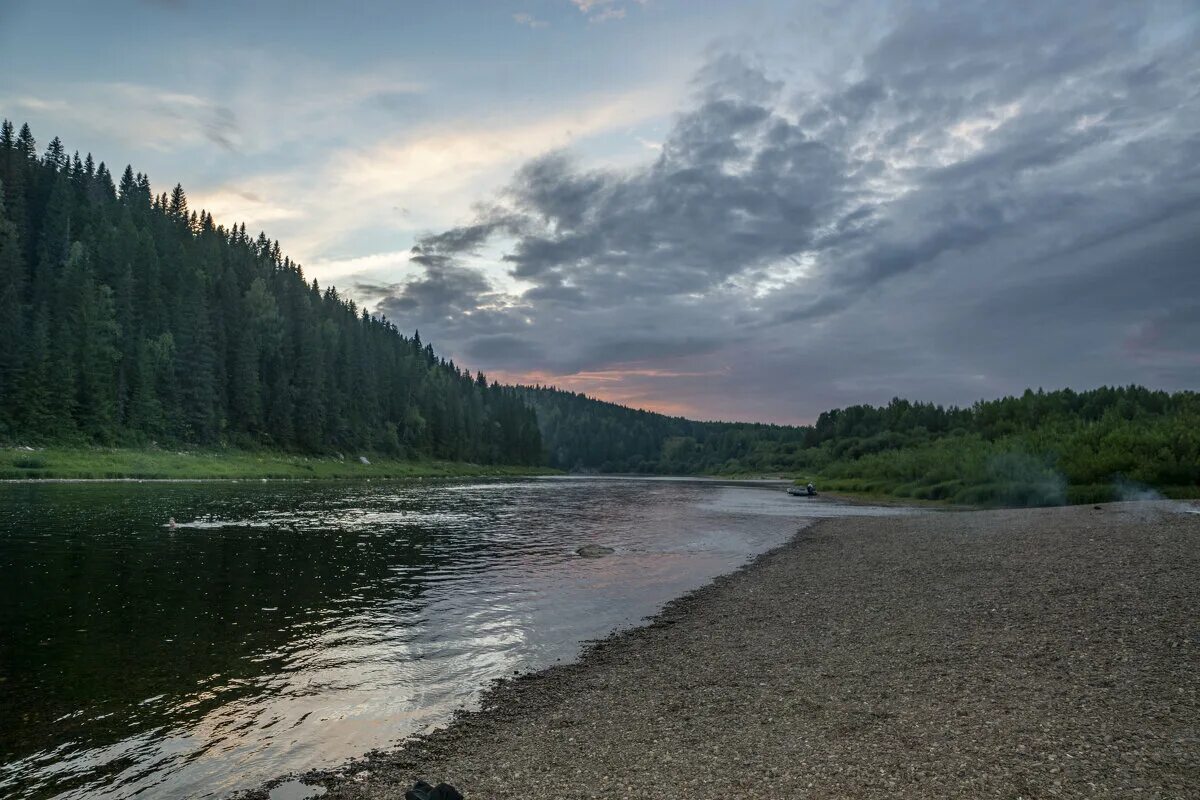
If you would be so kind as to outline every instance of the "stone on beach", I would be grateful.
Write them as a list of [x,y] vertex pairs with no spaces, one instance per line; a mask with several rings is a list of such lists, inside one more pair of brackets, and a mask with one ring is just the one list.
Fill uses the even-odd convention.
[[372,775],[361,783],[313,772],[339,799],[399,797],[414,775],[442,775],[468,798],[729,797],[800,798],[1121,797],[1200,797],[1200,669],[1194,623],[1200,616],[1200,538],[1195,516],[1162,504],[1107,504],[1099,515],[1088,506],[825,520],[801,531],[791,543],[669,605],[648,625],[611,636],[587,651],[579,661],[507,681],[485,694],[481,711],[459,714],[451,726],[364,761]]

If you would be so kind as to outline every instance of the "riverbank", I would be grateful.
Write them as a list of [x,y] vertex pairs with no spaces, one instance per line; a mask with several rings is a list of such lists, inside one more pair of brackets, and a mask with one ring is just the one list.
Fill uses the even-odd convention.
[[1099,484],[1069,484],[1057,478],[1031,482],[1021,481],[948,482],[943,484],[925,485],[916,482],[866,476],[857,478],[833,478],[821,476],[814,479],[823,490],[874,502],[885,500],[908,505],[1004,508],[1079,505],[1159,498],[1183,500],[1200,499],[1200,485],[1163,485],[1154,487],[1128,482],[1115,481]]
[[791,543],[671,604],[650,625],[610,637],[589,650],[580,661],[503,683],[486,694],[483,711],[461,714],[449,727],[334,772],[313,773],[304,780],[325,785],[331,798],[397,798],[417,778],[454,783],[468,799],[543,797],[786,798],[899,797],[1197,797],[1200,780],[1200,517],[1173,504],[1140,504],[826,520],[800,532]]
[[0,480],[191,480],[214,479],[328,479],[432,477],[515,476],[557,474],[556,470],[531,466],[485,465],[449,461],[396,459],[367,454],[365,464],[356,453],[338,456],[309,456],[269,451],[220,450],[179,450],[108,448],[9,448],[0,449]]

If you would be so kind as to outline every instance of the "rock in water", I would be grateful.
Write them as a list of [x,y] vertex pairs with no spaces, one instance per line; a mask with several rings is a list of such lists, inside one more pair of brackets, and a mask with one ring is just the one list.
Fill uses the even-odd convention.
[[586,558],[598,558],[613,553],[614,549],[610,547],[598,545],[586,545],[577,548],[575,552],[580,556]]

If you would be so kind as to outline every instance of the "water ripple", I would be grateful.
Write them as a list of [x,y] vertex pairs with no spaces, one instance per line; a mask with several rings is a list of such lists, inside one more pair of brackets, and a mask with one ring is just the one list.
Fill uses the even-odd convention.
[[[665,602],[790,537],[804,518],[880,511],[787,497],[780,489],[710,482],[560,479],[405,483],[24,485],[0,487],[0,700],[9,718],[0,734],[0,794],[17,798],[215,797],[293,770],[330,765],[441,723],[494,679],[574,657],[582,643],[652,614]],[[585,543],[612,547],[613,555],[581,560],[574,551]],[[168,516],[179,521],[174,532],[163,528]]]

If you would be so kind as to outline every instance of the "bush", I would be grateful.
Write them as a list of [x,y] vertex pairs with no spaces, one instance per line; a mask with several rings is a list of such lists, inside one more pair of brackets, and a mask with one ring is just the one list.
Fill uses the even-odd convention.
[[13,460],[13,466],[22,469],[30,470],[33,469],[41,469],[46,468],[47,464],[44,458],[36,456],[28,456],[24,457],[19,457]]
[[1117,500],[1117,493],[1113,485],[1109,484],[1087,484],[1067,486],[1066,495],[1068,504],[1090,504],[1110,502]]

